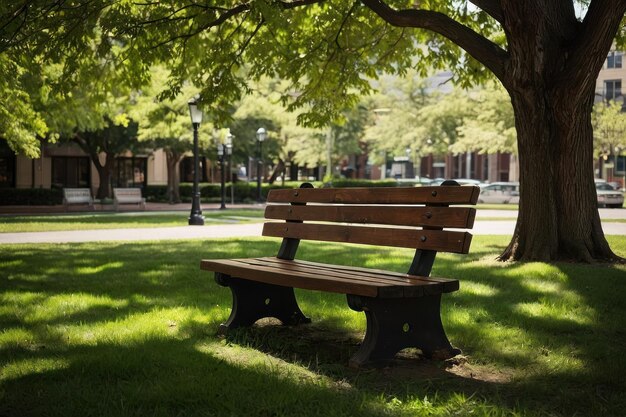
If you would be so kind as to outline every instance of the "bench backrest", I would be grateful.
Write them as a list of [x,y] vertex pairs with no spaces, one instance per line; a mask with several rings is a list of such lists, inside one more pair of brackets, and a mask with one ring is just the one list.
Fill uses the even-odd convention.
[[481,189],[475,186],[459,186],[455,184],[430,187],[366,188],[303,188],[288,190],[270,190],[265,218],[275,220],[285,220],[285,222],[266,222],[263,229],[263,236],[282,237],[283,241],[278,257],[284,259],[294,259],[300,239],[412,248],[417,250],[409,273],[428,277],[437,252],[468,253],[472,235],[465,231],[448,231],[443,228],[468,229],[473,227],[476,209],[469,207],[447,207],[451,205],[475,205]]
[[140,188],[113,188],[114,195],[114,199],[120,202],[142,202],[142,194]]
[[92,201],[91,192],[89,188],[63,188],[63,194],[64,198],[67,203],[88,203]]

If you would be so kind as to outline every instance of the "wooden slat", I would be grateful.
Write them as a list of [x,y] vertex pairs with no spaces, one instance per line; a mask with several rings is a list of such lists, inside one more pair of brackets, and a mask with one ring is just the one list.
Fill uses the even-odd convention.
[[338,269],[333,265],[299,261],[287,261],[274,258],[250,258],[244,259],[202,260],[201,269],[227,274],[231,276],[272,284],[306,289],[367,296],[372,297],[415,297],[427,294],[438,294],[455,290],[440,282],[399,274],[392,276],[386,271],[382,274],[376,274],[374,270],[345,267]]
[[387,276],[393,279],[406,279],[412,282],[422,281],[425,282],[436,282],[443,285],[443,292],[452,292],[459,289],[459,282],[457,279],[453,279],[434,277],[425,277],[400,273],[396,272],[372,268],[369,268],[330,264],[323,264],[316,262],[306,261],[302,260],[288,261],[273,257],[263,258],[270,262],[296,262],[301,265],[313,268],[317,268],[321,266],[326,270],[331,271],[348,271],[361,274],[374,274],[377,276]]
[[463,207],[425,207],[415,206],[411,207],[403,206],[352,206],[318,205],[299,206],[287,205],[267,205],[264,216],[269,219],[281,219],[293,221],[319,221],[357,223],[384,224],[395,225],[441,227],[458,228],[472,228],[475,216],[475,209]]
[[459,281],[455,279],[438,278],[422,277],[415,275],[402,274],[397,272],[386,271],[381,269],[366,268],[343,265],[323,264],[324,263],[296,260],[290,261],[272,257],[266,258],[257,258],[258,261],[273,265],[279,266],[284,263],[288,265],[295,263],[304,270],[313,271],[319,270],[326,274],[345,274],[365,280],[372,278],[381,282],[385,282],[389,284],[396,284],[400,282],[408,283],[421,288],[419,295],[426,294],[439,294],[443,292],[450,292],[459,290]]
[[333,188],[311,189],[293,189],[271,190],[268,195],[267,202],[298,203],[332,203],[355,204],[476,204],[480,190],[478,186],[437,186],[435,187],[399,187],[389,188],[385,187],[377,188]]
[[413,278],[407,275],[403,276],[393,276],[386,274],[377,274],[371,271],[359,271],[348,268],[342,269],[333,268],[333,265],[322,264],[320,263],[304,264],[299,261],[293,260],[283,260],[276,258],[247,258],[245,259],[237,259],[238,262],[244,263],[250,265],[253,270],[255,266],[262,266],[273,267],[287,270],[294,273],[314,273],[317,275],[322,275],[348,279],[364,283],[364,284],[371,283],[387,285],[415,285],[419,286],[428,285],[442,285],[434,281],[428,282],[418,278]]
[[381,284],[372,284],[364,285],[350,280],[334,279],[325,279],[319,275],[314,273],[301,273],[297,274],[271,267],[258,267],[252,268],[235,260],[203,260],[201,263],[201,269],[227,274],[234,277],[242,278],[277,285],[307,289],[347,294],[351,294],[372,297],[378,296],[378,287],[384,286]]
[[339,242],[422,249],[458,253],[468,253],[472,235],[466,232],[408,229],[377,227],[347,226],[342,225],[268,222],[264,224],[263,236]]

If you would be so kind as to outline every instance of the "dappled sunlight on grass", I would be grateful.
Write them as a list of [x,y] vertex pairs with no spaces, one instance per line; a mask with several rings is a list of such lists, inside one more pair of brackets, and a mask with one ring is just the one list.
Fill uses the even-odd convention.
[[59,358],[35,358],[15,361],[5,366],[0,373],[0,381],[8,381],[12,379],[17,379],[29,376],[42,375],[54,371],[58,371],[66,369],[70,367],[70,361]]
[[24,349],[28,349],[28,347],[33,345],[36,335],[31,331],[23,327],[14,327],[12,328],[4,328],[0,333],[0,350],[9,349],[9,348],[18,349],[22,348]]
[[99,273],[104,271],[108,269],[118,269],[123,267],[123,263],[119,262],[110,262],[105,264],[95,266],[83,267],[79,267],[75,268],[75,273],[82,275],[86,275]]
[[[0,415],[83,415],[85,410],[102,410],[102,416],[161,415],[380,415],[448,415],[521,416],[618,415],[626,406],[624,393],[626,302],[621,292],[626,274],[626,267],[496,262],[495,258],[507,243],[507,237],[477,237],[468,256],[438,254],[432,275],[460,279],[460,291],[442,296],[442,320],[451,343],[461,348],[464,356],[458,365],[464,376],[445,371],[450,365],[432,363],[427,374],[419,367],[431,362],[411,357],[385,370],[350,370],[344,365],[357,348],[365,327],[365,315],[348,309],[345,295],[295,290],[301,309],[314,320],[311,325],[288,327],[265,323],[234,332],[225,339],[215,337],[219,324],[228,318],[232,302],[230,290],[216,285],[213,274],[198,270],[202,258],[231,258],[276,255],[280,240],[266,238],[153,242],[3,246],[0,277]],[[298,258],[406,272],[414,255],[411,250],[302,241]],[[624,237],[614,238],[617,248],[626,248]]]
[[70,293],[72,294],[55,295],[47,297],[45,301],[33,308],[30,314],[26,315],[23,319],[27,322],[50,322],[62,317],[69,318],[75,315],[86,312],[91,309],[99,310],[102,309],[111,309],[116,310],[124,308],[128,305],[128,301],[121,299],[116,300],[106,296],[95,296],[90,294],[78,293]]
[[490,285],[469,281],[464,280],[462,284],[464,292],[477,296],[490,297],[498,295],[499,290]]
[[18,267],[23,265],[24,261],[19,259],[15,259],[11,261],[0,261],[0,267],[3,268],[11,268]]
[[575,310],[571,310],[571,304],[558,301],[554,302],[545,299],[541,299],[533,303],[521,303],[516,305],[512,308],[514,312],[524,315],[530,318],[552,319],[555,323],[559,323],[559,327],[563,330],[567,330],[567,322],[571,322],[572,324],[585,325],[593,324],[595,321],[595,312],[588,306],[583,306]]

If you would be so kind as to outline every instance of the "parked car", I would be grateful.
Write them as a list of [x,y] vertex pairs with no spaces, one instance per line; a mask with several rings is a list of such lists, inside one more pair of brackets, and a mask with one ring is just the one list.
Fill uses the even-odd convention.
[[481,184],[482,183],[478,180],[465,178],[457,178],[452,180],[455,181],[459,184],[462,185],[471,185],[480,186]]
[[[482,183],[478,180],[462,178],[456,178],[451,180],[456,182],[460,185],[479,185]],[[432,180],[431,180],[429,184],[428,185],[434,186],[438,186],[442,184],[442,183],[447,180],[443,178],[436,178]]]
[[597,201],[599,207],[615,208],[622,208],[624,201],[624,196],[621,191],[617,190],[607,183],[602,181],[596,181],[595,184],[597,195]]
[[478,203],[488,203],[519,204],[519,182],[495,182],[490,184],[482,185],[480,194],[478,199]]

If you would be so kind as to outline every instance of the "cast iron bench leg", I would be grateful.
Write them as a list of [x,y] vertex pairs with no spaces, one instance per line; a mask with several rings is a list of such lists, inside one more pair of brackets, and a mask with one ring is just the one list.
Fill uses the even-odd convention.
[[411,347],[418,348],[422,351],[423,355],[430,358],[447,359],[461,353],[460,349],[452,347],[444,331],[440,316],[440,304],[441,294],[424,296],[417,298],[396,298],[386,299],[374,298],[351,295],[347,295],[349,307],[356,311],[364,311],[366,315],[367,325],[365,337],[359,349],[350,360],[350,366],[358,367],[368,362],[383,361],[393,359],[396,353],[405,348]]
[[302,312],[298,305],[292,288],[258,282],[232,277],[226,274],[216,273],[215,280],[219,285],[230,287],[233,297],[233,302],[230,317],[226,322],[220,325],[220,333],[224,333],[230,329],[241,327],[250,326],[260,319],[267,317],[274,317],[278,319],[285,325],[293,325],[312,322]]

